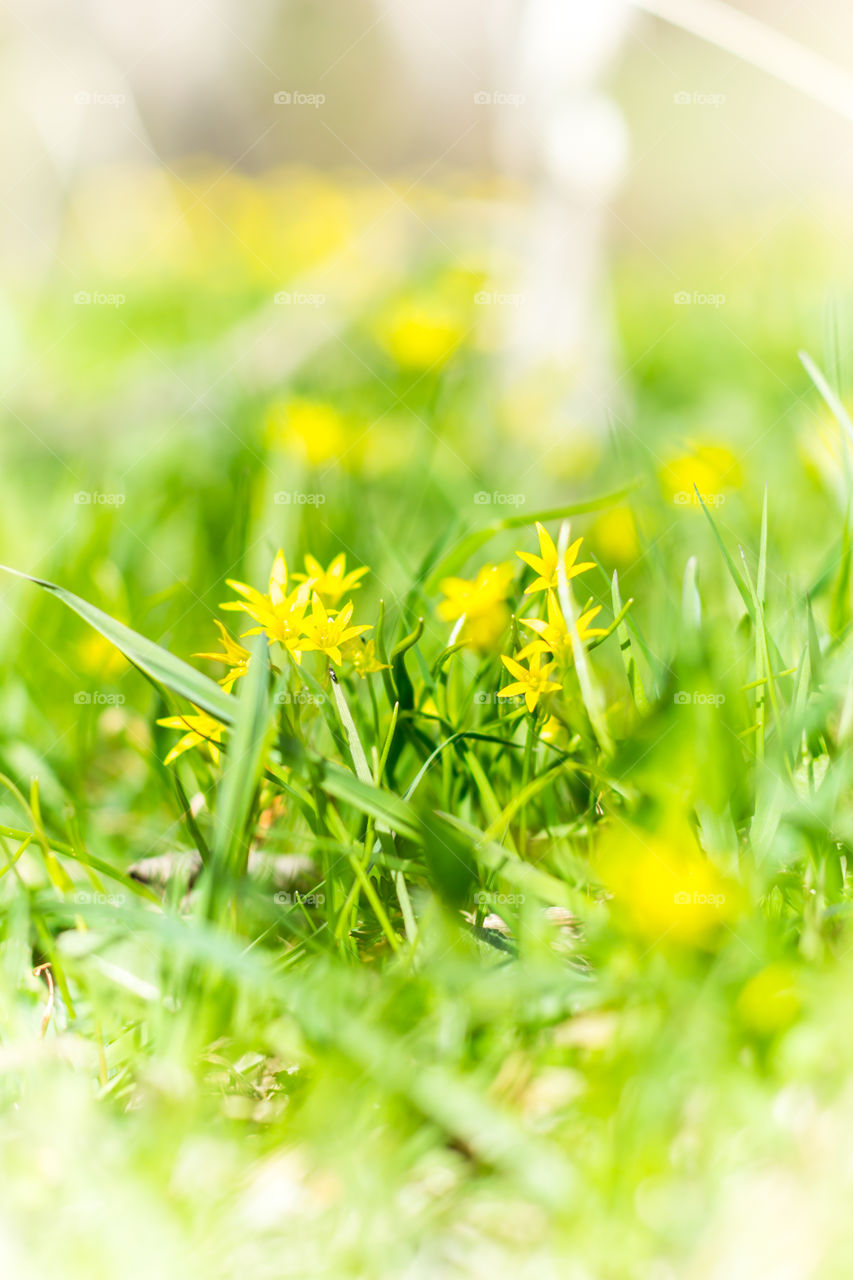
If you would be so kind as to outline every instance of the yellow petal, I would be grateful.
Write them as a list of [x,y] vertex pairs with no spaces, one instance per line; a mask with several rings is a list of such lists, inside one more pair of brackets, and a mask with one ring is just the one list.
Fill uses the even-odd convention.
[[542,557],[529,553],[517,551],[516,555],[532,568],[538,575],[544,575],[547,571],[547,566]]
[[548,624],[544,621],[540,619],[519,619],[520,624],[527,627],[539,635],[544,635],[548,628]]
[[539,538],[540,550],[543,560],[557,562],[557,549],[547,529],[538,521],[536,527]]
[[509,672],[518,679],[524,681],[528,679],[529,673],[516,661],[510,658],[505,655],[501,655],[501,660]]

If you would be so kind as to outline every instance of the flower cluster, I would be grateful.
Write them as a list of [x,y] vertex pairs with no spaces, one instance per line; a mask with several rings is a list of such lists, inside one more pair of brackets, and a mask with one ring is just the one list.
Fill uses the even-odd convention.
[[[368,567],[347,571],[345,553],[338,554],[325,569],[313,555],[305,555],[303,573],[290,573],[282,550],[274,558],[266,593],[240,581],[228,579],[228,585],[242,598],[221,604],[222,610],[246,614],[256,624],[241,634],[241,639],[263,633],[271,645],[277,644],[300,665],[304,653],[319,652],[337,666],[350,659],[357,674],[363,677],[382,669],[373,641],[361,642],[360,637],[372,628],[366,624],[352,625],[353,603],[343,598],[359,588]],[[192,715],[163,718],[158,723],[166,727],[187,730],[165,759],[167,764],[192,747],[205,743],[214,762],[218,761],[222,727],[215,719],[197,708]],[[228,672],[218,682],[229,693],[237,680],[246,674],[251,658],[250,651],[233,638],[218,620],[222,651],[195,654],[200,658],[225,664]]]
[[[481,655],[499,657],[512,680],[496,692],[499,699],[521,698],[529,713],[537,716],[542,700],[548,709],[552,696],[566,689],[577,658],[576,646],[609,634],[594,624],[602,606],[589,603],[576,615],[569,616],[563,585],[594,567],[594,561],[580,561],[582,538],[576,539],[561,556],[546,528],[537,522],[539,554],[518,550],[515,555],[533,575],[521,596],[531,613],[517,617],[509,599],[521,585],[513,562],[483,565],[472,579],[453,577],[442,580],[443,598],[437,607],[440,619],[452,624],[450,647],[470,648]],[[385,669],[375,641],[363,638],[370,625],[353,623],[353,593],[361,587],[367,567],[348,570],[345,553],[338,554],[326,567],[311,554],[305,555],[303,572],[290,572],[282,550],[274,558],[265,592],[243,581],[227,580],[236,597],[220,605],[224,611],[245,615],[251,625],[236,638],[217,620],[220,648],[194,655],[224,665],[226,672],[218,682],[228,694],[256,660],[242,642],[249,636],[264,635],[271,648],[270,661],[301,666],[305,655],[314,653],[362,678]],[[167,764],[193,747],[203,745],[212,761],[218,761],[223,731],[221,723],[196,706],[189,715],[164,718],[157,723],[184,732],[166,758]],[[562,732],[565,723],[557,709],[544,715],[539,731],[546,740]],[[504,651],[508,634],[516,639],[509,653]]]
[[[532,633],[533,638],[514,655],[502,654],[501,660],[514,681],[499,691],[498,696],[506,698],[523,697],[528,711],[535,712],[541,697],[563,688],[558,677],[573,663],[575,636],[583,643],[607,633],[593,624],[602,606],[586,607],[573,627],[565,617],[559,601],[559,554],[552,538],[541,523],[537,523],[539,555],[517,550],[516,555],[537,575],[524,592],[525,596],[544,596],[544,616],[518,618],[520,625]],[[508,599],[513,583],[514,572],[512,564],[495,564],[482,567],[474,579],[448,578],[441,583],[445,598],[437,609],[442,619],[455,622],[450,642],[466,645],[483,654],[494,650],[507,631],[511,617]],[[578,562],[583,539],[579,538],[566,549],[563,565],[566,582],[594,567],[594,562]]]
[[293,587],[283,552],[279,551],[273,563],[267,593],[262,593],[245,583],[229,579],[228,583],[243,599],[222,604],[222,609],[246,613],[257,625],[243,634],[248,636],[264,633],[271,644],[278,643],[300,664],[303,653],[313,651],[324,653],[335,665],[342,665],[344,647],[370,628],[366,625],[350,626],[354,606],[351,601],[341,604],[342,597],[360,586],[360,580],[368,571],[366,566],[347,573],[345,554],[338,554],[325,570],[311,554],[305,557],[306,572],[292,575]]

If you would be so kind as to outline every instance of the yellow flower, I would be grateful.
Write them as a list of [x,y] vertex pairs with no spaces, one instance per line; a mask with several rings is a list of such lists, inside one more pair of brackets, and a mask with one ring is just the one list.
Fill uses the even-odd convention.
[[699,946],[706,945],[723,924],[731,922],[741,909],[742,892],[738,886],[725,878],[697,846],[694,835],[687,824],[676,820],[658,831],[640,830],[619,821],[603,836],[599,853],[599,874],[613,894],[615,913],[632,932],[653,944],[666,941]]
[[464,338],[467,326],[457,307],[440,299],[402,301],[382,319],[377,330],[379,341],[402,368],[427,370],[446,361]]
[[[547,605],[548,621],[537,619],[519,619],[520,623],[535,633],[540,638],[530,643],[518,655],[523,658],[534,652],[551,652],[556,658],[571,653],[574,636],[563,615],[555,594],[550,590],[547,594]],[[606,630],[590,626],[592,622],[603,607],[599,605],[588,610],[577,618],[577,630],[579,638],[585,642],[594,637],[605,635]]]
[[324,570],[318,559],[307,553],[304,560],[307,574],[293,574],[295,581],[308,582],[327,605],[335,605],[341,597],[360,587],[360,579],[369,572],[368,567],[361,567],[346,573],[346,553],[339,553]]
[[351,649],[348,649],[345,656],[350,657],[356,672],[361,678],[365,678],[369,675],[390,668],[388,664],[381,663],[375,651],[375,640],[371,640],[353,644]]
[[481,616],[506,600],[514,571],[510,564],[482,566],[475,579],[450,578],[442,580],[440,587],[446,598],[438,605],[438,614],[445,621],[457,620],[463,616],[467,618]]
[[590,535],[594,542],[602,560],[608,563],[629,564],[639,557],[641,549],[637,527],[633,514],[628,506],[621,506],[604,513],[595,521],[590,530]]
[[689,454],[670,458],[661,471],[661,480],[665,492],[680,505],[689,505],[695,502],[694,485],[705,500],[721,495],[723,490],[739,486],[742,477],[740,466],[734,454],[726,446],[707,444],[694,445]]
[[280,602],[286,595],[288,583],[288,571],[283,552],[280,548],[274,559],[269,580],[268,594],[264,594],[249,585],[233,579],[227,579],[227,584],[244,597],[246,602],[230,602],[220,605],[222,609],[235,611],[239,610],[247,612],[253,617],[252,609],[267,609],[272,601]]
[[232,685],[234,681],[246,674],[251,655],[249,651],[234,640],[219,620],[214,619],[214,624],[220,632],[223,649],[222,653],[195,653],[194,657],[222,663],[229,668],[229,672],[219,683]]
[[527,670],[519,662],[502,654],[501,659],[510,674],[516,677],[516,682],[509,685],[499,691],[498,697],[508,697],[523,696],[528,710],[531,714],[535,710],[541,695],[560,690],[560,684],[547,678],[555,664],[551,663],[541,666],[542,656],[541,652],[535,652],[530,657]]
[[301,651],[307,647],[302,641],[306,633],[305,615],[310,591],[310,583],[304,583],[288,595],[278,600],[270,600],[268,604],[258,605],[245,604],[244,608],[260,625],[243,634],[249,636],[264,632],[271,642],[277,642],[292,653],[298,663],[301,659]]
[[546,719],[540,730],[539,737],[544,741],[552,745],[556,744],[561,738],[566,737],[567,733],[565,726],[559,719],[552,715]]
[[352,434],[345,420],[334,406],[321,401],[302,399],[273,405],[267,414],[266,433],[268,442],[273,446],[285,447],[300,456],[309,466],[318,467],[346,457]]
[[[537,522],[536,527],[539,539],[540,556],[519,551],[515,554],[531,567],[539,575],[524,593],[531,594],[545,590],[556,589],[558,584],[558,556],[557,549],[552,539],[542,524]],[[578,538],[566,551],[564,560],[567,579],[571,579],[594,566],[593,562],[575,563],[584,538]]]
[[450,578],[443,580],[440,586],[446,598],[439,603],[437,613],[445,621],[455,621],[458,625],[454,632],[453,638],[469,645],[477,651],[486,652],[496,645],[507,627],[510,615],[506,603],[513,575],[512,564],[484,565],[473,580]]
[[[185,752],[195,747],[204,745],[214,763],[218,762],[220,753],[219,748],[223,731],[223,725],[207,713],[196,708],[193,714],[173,716],[160,719],[156,722],[162,726],[186,731],[165,758],[164,762],[167,766]],[[230,691],[230,684],[226,691]]]
[[244,612],[261,625],[243,634],[251,636],[263,631],[271,642],[277,642],[293,653],[295,660],[300,661],[302,646],[300,641],[304,634],[304,617],[308,604],[312,585],[309,579],[288,594],[288,570],[283,554],[280,550],[275,557],[270,576],[268,593],[264,594],[247,584],[229,579],[227,584],[246,599],[223,603],[220,607],[224,610]]
[[312,598],[311,618],[304,623],[304,639],[300,644],[301,651],[316,651],[324,653],[339,666],[342,661],[341,647],[348,642],[371,628],[367,625],[349,626],[354,606],[351,601],[335,616],[330,616],[319,595],[315,593]]

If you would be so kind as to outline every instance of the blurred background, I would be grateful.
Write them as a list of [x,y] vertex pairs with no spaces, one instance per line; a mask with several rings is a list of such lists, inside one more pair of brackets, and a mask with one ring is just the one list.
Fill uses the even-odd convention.
[[[11,0],[0,19],[3,190],[0,196],[1,561],[68,586],[185,656],[210,647],[211,623],[229,575],[261,581],[279,544],[296,560],[309,548],[324,559],[341,550],[374,567],[365,607],[381,595],[397,611],[437,533],[635,484],[633,502],[580,525],[639,598],[670,599],[646,552],[679,557],[685,522],[702,519],[677,501],[695,483],[722,496],[726,527],[756,515],[764,482],[798,486],[800,555],[810,572],[821,564],[827,495],[834,493],[836,437],[797,355],[808,348],[843,394],[849,359],[851,121],[713,42],[624,0],[467,0],[353,0],[123,4]],[[27,586],[2,584],[4,662],[17,676],[2,689],[2,762],[13,777],[43,776],[47,802],[61,807],[69,777],[85,774],[103,841],[140,805],[152,743],[150,693],[106,645]],[[809,68],[818,87],[853,74],[853,12],[839,0],[763,3],[731,4],[724,12],[762,21],[758,61],[781,34],[839,69]],[[717,3],[668,0],[688,26],[704,14],[726,35]],[[125,701],[81,713],[77,695],[109,683]]]

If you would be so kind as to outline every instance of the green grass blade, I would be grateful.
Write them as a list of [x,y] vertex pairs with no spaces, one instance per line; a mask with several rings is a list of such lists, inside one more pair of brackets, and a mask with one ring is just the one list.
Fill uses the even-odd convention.
[[710,525],[715,539],[722,554],[731,577],[751,618],[755,621],[755,609],[752,597],[743,579],[739,573],[718,529],[716,524],[699,492],[697,487],[695,492]]
[[214,681],[165,649],[113,618],[108,614],[62,587],[1,564],[0,569],[39,586],[57,597],[116,647],[131,662],[152,680],[191,702],[225,724],[233,724],[236,712],[236,699],[222,690]]
[[228,880],[240,879],[245,875],[251,838],[251,819],[254,800],[264,765],[265,750],[272,726],[269,690],[268,647],[266,639],[263,635],[254,638],[252,656],[247,675],[243,678],[240,696],[237,700],[237,716],[225,756],[219,787],[212,850],[213,880],[220,876]]
[[[633,648],[628,627],[625,621],[619,621],[616,630],[623,662],[635,704],[639,712],[644,715],[649,712],[649,704]],[[615,617],[621,618],[625,616],[619,588],[618,575],[614,569],[611,585],[612,604]]]

